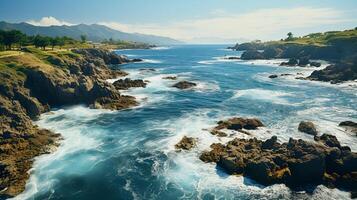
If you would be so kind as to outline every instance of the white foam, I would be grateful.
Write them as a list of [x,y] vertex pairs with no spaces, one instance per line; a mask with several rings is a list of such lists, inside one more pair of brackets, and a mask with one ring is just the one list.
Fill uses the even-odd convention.
[[252,89],[240,90],[235,91],[233,96],[232,99],[240,98],[253,99],[262,101],[271,102],[277,104],[282,104],[293,105],[284,97],[289,97],[294,96],[294,94],[282,91],[276,91],[263,89],[257,88]]
[[165,50],[172,49],[172,47],[164,46],[160,47],[156,47],[150,48],[153,50]]
[[[12,199],[16,199],[14,200],[31,199],[36,193],[46,192],[50,191],[58,182],[57,176],[62,176],[66,173],[71,174],[84,174],[94,165],[102,159],[95,155],[81,157],[80,151],[81,152],[92,150],[97,151],[100,147],[102,143],[98,139],[102,133],[102,131],[87,127],[85,123],[98,117],[99,115],[112,113],[111,111],[97,110],[90,109],[83,106],[75,106],[64,109],[61,109],[42,115],[40,120],[36,122],[40,127],[52,130],[53,132],[60,133],[63,138],[60,142],[61,144],[54,153],[42,155],[36,158],[33,167],[30,171],[31,176],[27,182],[25,191]],[[76,164],[73,164],[73,158],[70,157],[75,154],[79,154],[76,158]],[[57,117],[61,121],[58,123]]]
[[140,63],[149,63],[156,64],[163,63],[163,61],[152,59],[142,59],[144,60]]

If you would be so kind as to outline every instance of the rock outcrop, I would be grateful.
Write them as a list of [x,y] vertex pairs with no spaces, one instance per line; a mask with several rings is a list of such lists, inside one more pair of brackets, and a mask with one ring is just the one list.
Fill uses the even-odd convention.
[[190,150],[194,147],[196,146],[196,139],[191,137],[184,136],[175,146],[176,149],[179,150]]
[[[57,145],[60,136],[49,131],[40,129],[31,122],[36,120],[40,114],[49,111],[52,107],[77,104],[85,104],[93,108],[118,109],[128,108],[137,105],[134,97],[122,96],[114,86],[106,82],[105,79],[126,75],[126,73],[119,70],[112,70],[106,65],[111,64],[118,64],[131,61],[108,51],[97,49],[80,49],[69,52],[52,53],[33,49],[26,49],[25,53],[9,57],[1,58],[0,69],[0,150],[0,198],[13,196],[23,191],[29,175],[27,171],[32,167],[33,158],[41,154],[50,152],[51,148]],[[15,63],[16,68],[8,63]]]
[[323,135],[320,137],[315,136],[318,143],[307,142],[302,140],[289,139],[289,142],[280,144],[275,136],[265,141],[262,141],[255,138],[251,139],[235,139],[229,142],[225,145],[217,143],[211,145],[211,150],[202,153],[200,159],[205,162],[214,162],[229,174],[241,174],[254,180],[264,185],[269,185],[279,183],[283,183],[292,188],[304,186],[307,184],[324,184],[330,187],[338,187],[349,191],[356,192],[357,188],[357,154],[353,152],[347,147],[342,147],[335,137],[330,135]]
[[357,137],[357,123],[352,121],[345,121],[343,122],[342,122],[338,125],[345,128],[346,128],[346,130],[351,132],[355,134]]
[[177,83],[172,86],[172,87],[176,87],[176,88],[184,90],[182,89],[189,89],[194,87],[198,85],[197,84],[192,82],[186,81],[181,81]]
[[222,121],[220,121],[218,122],[218,126],[217,126],[213,129],[218,130],[224,129],[235,130],[242,130],[240,129],[254,130],[258,128],[258,127],[262,127],[264,126],[262,122],[258,119],[254,118],[246,118],[237,117]]
[[141,87],[145,88],[147,84],[147,83],[140,79],[136,80],[132,80],[128,78],[124,78],[126,79],[120,79],[116,81],[113,83],[114,87],[118,90],[126,90],[133,87]]
[[315,123],[303,121],[301,122],[300,123],[298,127],[298,130],[301,132],[308,133],[306,134],[314,135],[314,136],[318,134],[317,130],[314,124]]
[[315,81],[320,81],[334,83],[338,83],[346,81],[350,81],[357,80],[357,60],[353,63],[338,63],[331,65],[327,66],[325,69],[319,70],[314,71],[307,79]]

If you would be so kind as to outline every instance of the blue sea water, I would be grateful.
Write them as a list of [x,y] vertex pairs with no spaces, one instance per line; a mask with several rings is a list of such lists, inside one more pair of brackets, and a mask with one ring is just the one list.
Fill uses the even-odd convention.
[[[224,45],[187,45],[147,50],[124,50],[116,52],[134,58],[143,58],[145,62],[128,64],[112,67],[128,71],[130,78],[139,78],[149,81],[147,88],[136,88],[122,93],[135,96],[140,102],[140,106],[122,111],[92,110],[81,105],[57,109],[41,116],[41,120],[37,122],[40,127],[47,128],[62,134],[61,146],[51,154],[41,156],[37,158],[26,186],[26,190],[14,199],[206,199],[349,199],[349,193],[335,189],[329,189],[323,186],[319,186],[313,190],[301,191],[291,191],[282,184],[264,187],[247,178],[236,176],[229,176],[212,164],[203,163],[198,158],[201,152],[208,149],[211,143],[228,141],[235,137],[247,138],[251,136],[232,132],[232,136],[225,138],[218,138],[210,134],[207,129],[214,127],[216,122],[233,116],[256,117],[262,120],[266,127],[252,133],[257,138],[266,139],[276,134],[280,142],[286,142],[291,137],[313,141],[312,136],[297,131],[298,123],[303,120],[312,120],[317,126],[319,132],[334,134],[344,144],[357,151],[357,138],[337,125],[340,121],[357,120],[357,86],[348,84],[337,85],[295,79],[297,73],[308,75],[314,68],[280,67],[278,60],[260,61],[252,61],[228,60],[223,58],[231,55],[239,56],[241,52],[226,50]],[[176,152],[173,146],[185,135],[198,138],[198,146],[190,152]],[[194,90],[179,90],[170,86],[181,80],[187,80],[199,84]],[[290,73],[295,75],[269,79],[270,74]],[[164,76],[177,76],[178,80],[165,80]],[[144,68],[156,70],[139,70]]]

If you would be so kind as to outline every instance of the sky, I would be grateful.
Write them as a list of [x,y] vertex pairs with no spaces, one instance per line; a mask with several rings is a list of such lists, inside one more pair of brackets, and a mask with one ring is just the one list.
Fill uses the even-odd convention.
[[357,27],[357,0],[248,0],[127,0],[0,0],[0,21],[15,22],[27,22],[38,26],[88,24],[101,24],[125,32],[151,34],[171,37],[189,43],[232,43],[257,39],[264,40],[276,40],[286,37],[286,32],[292,32],[298,37],[309,33],[333,30],[342,30]]

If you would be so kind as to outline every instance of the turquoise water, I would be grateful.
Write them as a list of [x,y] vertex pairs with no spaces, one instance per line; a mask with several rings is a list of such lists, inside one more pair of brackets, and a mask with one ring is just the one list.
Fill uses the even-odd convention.
[[[80,105],[55,110],[51,113],[43,115],[37,123],[41,126],[62,134],[64,138],[60,147],[54,153],[37,158],[25,191],[16,199],[242,199],[298,199],[302,198],[323,199],[349,199],[349,193],[320,186],[313,191],[291,191],[283,185],[263,187],[246,178],[227,175],[214,165],[201,162],[198,157],[203,150],[208,149],[213,142],[224,142],[236,137],[249,137],[235,132],[231,138],[217,138],[204,129],[213,127],[218,120],[234,116],[255,117],[260,118],[267,127],[253,132],[254,137],[266,139],[276,134],[281,142],[285,142],[291,137],[313,140],[312,136],[297,132],[298,123],[303,120],[315,121],[320,132],[334,134],[344,144],[349,145],[355,152],[357,139],[337,126],[340,121],[357,120],[357,87],[348,84],[338,85],[300,80],[296,80],[289,76],[273,79],[267,77],[272,74],[289,73],[297,73],[310,74],[313,68],[299,68],[277,67],[278,61],[230,61],[223,59],[224,56],[239,55],[240,52],[227,51],[223,45],[211,46],[180,46],[149,50],[126,50],[117,52],[133,58],[143,58],[146,62],[123,65],[114,67],[129,71],[129,78],[141,78],[150,81],[147,87],[134,89],[124,92],[137,97],[141,104],[136,108],[120,111],[92,110]],[[189,152],[175,152],[174,145],[185,135],[198,138],[198,147]],[[187,80],[199,83],[195,90],[180,91],[170,86],[178,81],[161,79],[169,75],[175,75],[180,80]],[[143,68],[153,68],[157,71],[139,71]]]

